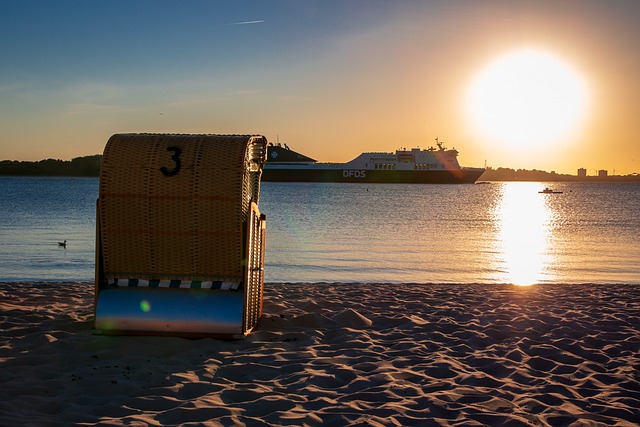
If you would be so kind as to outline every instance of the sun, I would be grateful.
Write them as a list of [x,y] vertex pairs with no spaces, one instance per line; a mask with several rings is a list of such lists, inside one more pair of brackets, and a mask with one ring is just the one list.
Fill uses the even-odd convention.
[[588,104],[588,96],[585,82],[581,75],[560,59],[545,51],[525,49],[509,53],[491,62],[476,75],[467,92],[466,109],[475,131],[479,131],[484,136],[507,147],[524,149],[550,145],[568,136],[578,128],[586,113]]

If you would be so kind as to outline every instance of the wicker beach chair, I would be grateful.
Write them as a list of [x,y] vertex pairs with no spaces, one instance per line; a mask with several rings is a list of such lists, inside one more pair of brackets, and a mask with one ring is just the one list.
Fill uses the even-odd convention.
[[95,308],[94,332],[102,334],[161,334],[183,336],[243,337],[255,326],[262,313],[265,219],[258,209],[261,173],[266,157],[266,137],[250,135],[115,134],[108,140],[103,156],[97,210]]

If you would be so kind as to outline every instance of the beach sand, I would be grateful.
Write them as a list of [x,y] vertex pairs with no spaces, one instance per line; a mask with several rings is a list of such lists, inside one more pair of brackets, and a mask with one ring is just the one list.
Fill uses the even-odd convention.
[[505,285],[266,284],[264,315],[255,331],[240,341],[189,338],[92,335],[93,283],[0,283],[0,426],[96,425],[107,426],[208,425],[213,426],[356,425],[531,426],[638,425],[640,414],[640,285],[536,285],[528,288]]

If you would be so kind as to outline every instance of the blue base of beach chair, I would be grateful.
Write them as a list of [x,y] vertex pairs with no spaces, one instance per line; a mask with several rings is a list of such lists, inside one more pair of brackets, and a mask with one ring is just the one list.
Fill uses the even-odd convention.
[[96,305],[94,333],[111,335],[128,334],[194,336],[208,336],[224,338],[242,338],[245,334],[242,327],[244,296],[242,292],[189,289],[120,287],[104,289],[100,293]]

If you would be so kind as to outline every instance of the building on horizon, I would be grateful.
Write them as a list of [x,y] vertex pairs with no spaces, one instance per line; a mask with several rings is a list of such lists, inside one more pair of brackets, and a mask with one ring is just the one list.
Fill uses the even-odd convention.
[[598,177],[603,178],[608,176],[608,171],[606,170],[599,170],[598,173]]
[[587,170],[584,168],[579,168],[577,172],[577,176],[580,177],[586,177],[587,173]]

